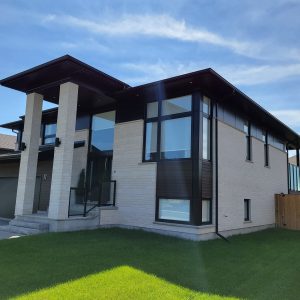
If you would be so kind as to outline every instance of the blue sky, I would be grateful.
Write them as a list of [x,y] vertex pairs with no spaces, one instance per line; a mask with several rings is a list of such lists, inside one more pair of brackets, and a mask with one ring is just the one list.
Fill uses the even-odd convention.
[[[188,0],[143,1],[139,0],[115,1],[80,1],[0,0],[0,79],[66,54],[69,54],[131,85],[137,85],[205,68],[211,67],[299,133],[300,131],[300,1],[274,0],[255,1],[225,0],[212,1]],[[25,112],[25,95],[0,86],[0,124],[15,120]],[[44,107],[49,108],[49,104],[45,103]]]

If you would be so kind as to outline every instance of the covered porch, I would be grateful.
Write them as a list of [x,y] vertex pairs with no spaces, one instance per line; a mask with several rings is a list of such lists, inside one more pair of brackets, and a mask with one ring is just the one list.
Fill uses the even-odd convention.
[[[24,127],[21,144],[20,163],[16,198],[15,215],[15,220],[33,217],[38,157],[40,150],[40,134],[43,100],[58,104],[56,136],[53,151],[53,164],[48,213],[34,217],[52,224],[70,219],[70,207],[71,199],[75,198],[74,209],[77,203],[82,204],[78,199],[78,195],[85,196],[83,192],[74,191],[71,184],[73,161],[76,117],[78,113],[96,111],[104,107],[109,107],[115,105],[115,101],[110,94],[128,87],[126,84],[76,59],[67,55],[34,68],[7,78],[0,81],[1,85],[26,93],[26,107]],[[90,207],[80,205],[80,209],[84,211],[81,215],[85,216]],[[53,229],[58,227],[53,225]]]

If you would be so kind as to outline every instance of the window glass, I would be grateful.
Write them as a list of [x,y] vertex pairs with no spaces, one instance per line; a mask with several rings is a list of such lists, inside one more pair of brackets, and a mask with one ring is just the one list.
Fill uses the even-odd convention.
[[94,115],[92,121],[91,145],[91,151],[109,151],[113,149],[114,132],[115,118],[115,111],[109,111],[111,112],[107,112]]
[[162,121],[161,124],[161,158],[169,159],[182,158],[191,158],[191,117],[186,117],[184,118],[180,118]]
[[203,99],[203,112],[209,115],[210,113],[211,101],[208,97],[204,96]]
[[244,123],[244,119],[241,117],[237,115],[236,116],[236,128],[240,130],[243,130]]
[[224,109],[224,122],[234,127],[235,127],[236,124],[235,119],[235,114],[229,110],[228,109]]
[[152,102],[147,104],[147,118],[153,118],[158,116],[158,102]]
[[189,112],[191,111],[191,95],[187,95],[187,96],[180,97],[171,99],[165,100],[162,101],[162,115],[168,115],[180,113]]
[[190,222],[190,201],[186,199],[161,199],[163,198],[159,199],[159,219],[160,219],[182,221]]
[[244,221],[250,221],[250,199],[244,199]]
[[211,200],[209,200],[203,199],[202,202],[202,222],[205,223],[210,223],[211,221]]
[[203,139],[202,143],[203,149],[203,159],[205,159],[209,160],[210,158],[210,121],[208,118],[204,117],[203,118]]
[[57,126],[54,122],[53,124],[45,124],[44,135],[44,144],[54,144],[55,142],[56,132]]
[[155,159],[155,155],[157,151],[157,122],[148,122],[150,123],[146,123],[146,136],[145,155],[145,160],[153,160]]
[[266,143],[266,132],[264,131],[262,131],[262,134],[261,138],[262,136],[261,140],[265,143]]
[[243,128],[245,133],[246,133],[247,136],[249,133],[249,125],[247,121],[244,123],[244,128]]

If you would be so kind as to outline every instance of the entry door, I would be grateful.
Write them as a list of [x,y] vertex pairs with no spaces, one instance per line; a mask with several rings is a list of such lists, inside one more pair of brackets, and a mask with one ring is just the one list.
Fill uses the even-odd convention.
[[91,155],[89,162],[89,171],[87,179],[88,179],[88,200],[94,202],[99,202],[97,201],[104,202],[109,200],[105,200],[106,196],[108,197],[105,190],[108,183],[111,179],[112,165],[112,156],[96,155]]

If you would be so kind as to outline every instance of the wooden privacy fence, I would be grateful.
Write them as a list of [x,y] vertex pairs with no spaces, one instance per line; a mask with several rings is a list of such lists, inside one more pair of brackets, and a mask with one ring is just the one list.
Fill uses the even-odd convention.
[[300,230],[300,194],[276,194],[275,196],[275,200],[276,226],[278,227],[296,230]]

